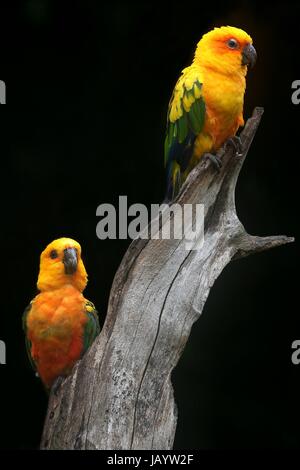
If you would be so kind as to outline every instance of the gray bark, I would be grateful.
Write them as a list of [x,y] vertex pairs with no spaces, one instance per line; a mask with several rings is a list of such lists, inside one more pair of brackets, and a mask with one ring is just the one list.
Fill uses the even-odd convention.
[[200,250],[186,251],[185,240],[136,240],[131,243],[116,274],[111,291],[106,321],[102,332],[82,360],[77,363],[72,373],[50,397],[41,446],[44,449],[171,449],[176,429],[177,415],[171,380],[171,374],[183,351],[193,324],[200,316],[212,286],[223,269],[231,260],[294,241],[286,236],[258,237],[247,234],[236,213],[234,192],[238,176],[264,111],[257,107],[240,135],[243,146],[243,155],[238,157],[230,146],[220,151],[223,163],[221,170],[218,174],[208,159],[203,159],[191,173],[176,201],[181,204],[190,203],[203,203],[205,207],[205,231],[204,244]]

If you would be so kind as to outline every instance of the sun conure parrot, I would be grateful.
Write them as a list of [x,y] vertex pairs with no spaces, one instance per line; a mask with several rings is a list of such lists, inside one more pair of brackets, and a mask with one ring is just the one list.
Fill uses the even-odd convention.
[[183,70],[174,90],[169,104],[165,145],[165,164],[167,168],[167,189],[166,200],[172,200],[178,193],[182,184],[191,170],[203,155],[207,154],[216,165],[220,167],[221,163],[213,154],[228,140],[237,147],[238,139],[234,137],[239,127],[244,125],[243,112],[244,96],[246,85],[246,77],[248,66],[253,66],[257,55],[250,36],[244,31],[236,27],[224,26],[212,30],[203,36],[197,46],[192,64]]
[[81,256],[81,246],[76,241],[69,238],[61,238],[50,243],[42,253],[40,259],[40,269],[37,284],[40,293],[34,298],[26,309],[23,316],[23,326],[25,333],[27,351],[32,365],[47,389],[51,388],[57,377],[69,375],[76,361],[81,358],[92,343],[100,331],[97,312],[92,302],[85,299],[82,293],[87,283],[87,274]]

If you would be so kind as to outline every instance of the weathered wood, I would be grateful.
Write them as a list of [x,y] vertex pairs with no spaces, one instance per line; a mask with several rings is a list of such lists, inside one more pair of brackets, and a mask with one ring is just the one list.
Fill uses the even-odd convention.
[[132,242],[116,274],[111,291],[107,316],[103,331],[81,362],[77,363],[71,376],[64,380],[57,392],[51,393],[41,446],[45,449],[172,449],[176,426],[177,416],[170,376],[182,353],[194,322],[199,318],[212,285],[223,269],[232,259],[291,242],[292,238],[282,236],[262,238],[248,235],[236,214],[234,195],[237,178],[264,111],[257,107],[241,135],[243,146],[243,156],[237,157],[231,147],[221,150],[223,164],[221,171],[217,174],[209,160],[203,159],[190,175],[177,199],[178,203],[203,203],[205,207],[205,238],[201,250],[187,251],[184,240],[136,240]]

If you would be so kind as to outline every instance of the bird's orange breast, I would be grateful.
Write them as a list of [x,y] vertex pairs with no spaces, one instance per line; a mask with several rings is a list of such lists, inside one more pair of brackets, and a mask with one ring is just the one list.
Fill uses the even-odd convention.
[[70,285],[67,285],[62,288],[46,292],[41,293],[35,297],[32,307],[27,319],[27,327],[28,337],[31,342],[31,354],[33,359],[37,366],[38,372],[44,384],[49,388],[58,376],[68,374],[76,362],[81,356],[83,348],[83,338],[84,326],[87,320],[84,307],[85,303],[84,297],[77,289]]
[[194,152],[197,159],[204,153],[218,150],[228,138],[236,134],[238,128],[244,124],[243,117],[244,96],[246,83],[244,75],[227,76],[211,71],[203,72],[204,81],[203,90],[203,95],[206,106],[206,114],[204,127],[202,131],[196,138]]

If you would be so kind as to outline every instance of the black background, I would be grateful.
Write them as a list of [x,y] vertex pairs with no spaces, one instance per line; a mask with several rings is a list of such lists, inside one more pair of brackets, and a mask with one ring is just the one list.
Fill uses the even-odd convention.
[[[0,448],[38,448],[47,401],[41,385],[28,366],[21,325],[22,312],[35,293],[40,253],[49,242],[60,236],[69,236],[81,242],[89,280],[85,295],[95,303],[104,318],[112,279],[129,241],[101,241],[96,238],[96,207],[103,202],[117,204],[119,195],[128,195],[128,203],[161,203],[164,193],[163,143],[168,100],[179,73],[191,60],[194,48],[203,33],[215,26],[228,24],[244,28],[252,36],[259,56],[256,66],[248,75],[244,117],[249,117],[255,105],[265,106],[265,114],[239,179],[236,198],[239,217],[250,233],[260,235],[284,234],[298,236],[298,127],[300,107],[291,103],[291,82],[300,78],[296,70],[299,63],[298,27],[300,8],[295,3],[227,2],[150,2],[130,3],[122,2],[25,0],[20,2],[1,3],[1,43],[0,78],[7,84],[7,105],[1,107],[1,237],[2,307],[0,317],[0,337],[7,345],[7,365],[0,365]],[[300,337],[298,297],[297,243],[232,263],[224,271],[212,289],[202,316],[193,329],[190,340],[173,377],[179,416],[175,448],[285,448],[300,447],[299,404],[300,368],[291,363],[291,343]]]

